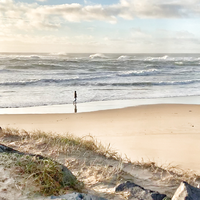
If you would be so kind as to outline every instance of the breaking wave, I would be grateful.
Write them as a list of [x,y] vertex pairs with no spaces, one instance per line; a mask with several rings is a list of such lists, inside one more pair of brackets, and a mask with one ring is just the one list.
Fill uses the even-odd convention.
[[119,60],[123,61],[128,60],[132,58],[131,56],[121,55],[123,56],[120,56],[116,59]]
[[50,53],[50,55],[55,56],[68,56],[68,53],[64,52],[58,52],[56,53]]
[[102,59],[109,58],[103,54],[92,54],[88,57],[91,59]]
[[156,74],[160,71],[156,69],[147,69],[149,70],[145,70],[133,71],[127,71],[119,73],[118,76],[126,77],[133,76],[146,76],[154,74]]
[[167,55],[160,57],[148,57],[144,59],[147,61],[153,61],[166,60],[170,60],[169,56]]

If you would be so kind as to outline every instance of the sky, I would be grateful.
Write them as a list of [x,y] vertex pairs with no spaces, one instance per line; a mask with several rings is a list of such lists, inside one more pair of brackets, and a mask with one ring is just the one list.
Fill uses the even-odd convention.
[[10,0],[0,0],[0,52],[47,52],[54,53],[58,52],[73,53],[200,53],[200,0],[104,0]]

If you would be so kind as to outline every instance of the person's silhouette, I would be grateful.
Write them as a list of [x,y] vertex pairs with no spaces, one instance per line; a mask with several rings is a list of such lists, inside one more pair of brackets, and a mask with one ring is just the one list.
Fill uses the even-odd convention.
[[77,98],[77,92],[75,90],[74,95],[74,102],[76,102]]

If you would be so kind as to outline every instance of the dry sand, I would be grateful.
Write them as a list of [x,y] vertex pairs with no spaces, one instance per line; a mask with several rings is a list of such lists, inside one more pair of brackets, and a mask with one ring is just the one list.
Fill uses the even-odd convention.
[[86,113],[66,114],[17,114],[0,115],[0,126],[4,128],[8,127],[29,130],[39,130],[55,132],[61,134],[70,133],[79,136],[85,136],[89,134],[93,136],[106,145],[110,143],[112,148],[117,151],[122,155],[127,155],[132,161],[149,160],[157,162],[159,164],[164,164],[179,165],[181,168],[186,169],[194,170],[200,173],[200,158],[198,154],[200,151],[200,147],[199,143],[200,139],[200,105],[161,104],[159,105],[146,105],[119,109],[91,112]]

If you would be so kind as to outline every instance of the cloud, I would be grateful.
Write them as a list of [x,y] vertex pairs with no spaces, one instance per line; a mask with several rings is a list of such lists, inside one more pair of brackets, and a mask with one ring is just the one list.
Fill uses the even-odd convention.
[[155,30],[155,32],[149,33],[147,30],[146,32],[143,30],[144,35],[145,33],[149,35],[151,37],[147,38],[143,37],[143,39],[139,40],[131,40],[135,43],[139,43],[139,41],[141,41],[143,45],[147,46],[146,47],[147,50],[150,46],[152,49],[152,53],[153,51],[162,52],[184,52],[188,53],[189,52],[194,52],[198,50],[196,49],[199,49],[200,40],[199,36],[185,30],[173,31],[166,30],[162,29],[164,30]]
[[114,47],[114,51],[116,50],[115,49],[122,52],[131,52],[129,53],[138,52],[147,52],[145,53],[152,52],[158,53],[165,52],[172,52],[170,53],[177,52],[198,52],[200,42],[200,38],[197,34],[195,35],[194,33],[184,30],[175,31],[163,30],[165,29],[160,30],[158,29],[151,31],[147,30],[149,29],[141,28],[132,28],[129,33],[129,35],[113,38],[115,37],[104,37],[103,39],[110,47]]
[[68,44],[70,40],[69,39],[67,36],[61,37],[57,37],[53,35],[39,36],[32,35],[28,34],[14,34],[10,32],[6,32],[8,33],[0,33],[0,43],[1,41],[8,42],[17,42],[17,41],[28,45],[33,44],[49,44],[56,45],[54,44],[61,45]]
[[143,39],[144,40],[145,39],[149,39],[153,37],[148,33],[144,31],[139,28],[135,28],[131,30],[131,38],[134,39]]
[[[156,0],[122,0],[118,2],[120,3],[104,6],[99,4],[97,5],[90,4],[89,6],[88,1],[84,1],[88,4],[83,5],[77,3],[56,5],[40,5],[36,3],[18,3],[12,0],[0,0],[0,18],[1,16],[0,24],[4,24],[11,25],[19,29],[39,29],[50,30],[59,29],[63,23],[67,21],[70,22],[93,21],[97,20],[112,23],[117,23],[118,18],[122,18],[126,20],[130,20],[136,18],[154,18],[158,19],[163,18],[179,18],[200,17],[200,9],[199,0],[170,0],[166,1]],[[37,0],[40,1],[45,1],[43,0]]]
[[118,9],[120,10],[119,15],[125,18],[130,18],[130,19],[135,17],[140,18],[154,18],[158,19],[163,18],[182,18],[195,17],[199,17],[200,15],[199,16],[200,7],[199,0],[167,0],[169,1],[154,0],[148,1],[150,0],[121,0],[119,4],[118,5]]

